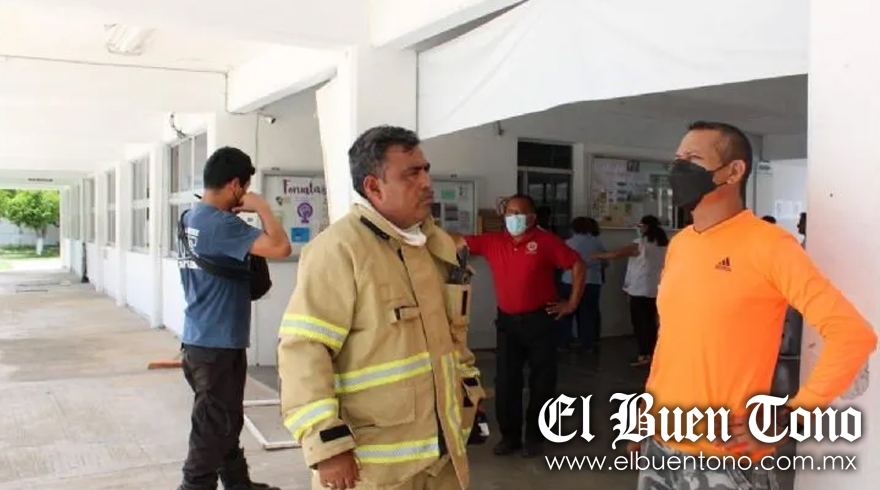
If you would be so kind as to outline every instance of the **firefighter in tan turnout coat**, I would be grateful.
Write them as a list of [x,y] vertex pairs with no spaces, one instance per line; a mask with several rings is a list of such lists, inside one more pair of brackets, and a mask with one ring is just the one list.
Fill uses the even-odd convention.
[[450,272],[459,266],[454,241],[431,220],[432,191],[428,164],[420,150],[417,135],[403,128],[379,127],[365,132],[349,151],[354,185],[360,196],[350,212],[312,240],[301,253],[297,283],[280,328],[279,363],[283,420],[296,439],[301,441],[306,464],[314,470],[313,488],[359,489],[442,490],[467,488],[469,481],[466,445],[483,392],[472,354],[466,347],[468,320],[459,313],[469,301],[468,287],[450,283]]

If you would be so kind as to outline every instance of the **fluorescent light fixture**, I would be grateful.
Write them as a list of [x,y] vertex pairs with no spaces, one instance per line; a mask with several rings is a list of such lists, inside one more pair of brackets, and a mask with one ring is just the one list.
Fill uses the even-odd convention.
[[154,30],[132,26],[128,26],[117,24],[105,25],[106,33],[106,48],[110,53],[128,56],[139,56],[143,53],[147,44],[153,36]]

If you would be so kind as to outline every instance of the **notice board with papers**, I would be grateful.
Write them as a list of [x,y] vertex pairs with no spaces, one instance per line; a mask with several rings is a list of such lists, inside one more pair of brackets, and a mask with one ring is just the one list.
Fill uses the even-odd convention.
[[329,217],[326,188],[324,178],[320,176],[311,176],[280,174],[264,174],[262,192],[274,214],[286,231],[293,247],[291,258],[298,257],[303,247],[329,225]]
[[434,198],[432,213],[435,223],[446,231],[469,235],[475,234],[477,228],[478,210],[476,206],[476,184],[473,180],[443,179],[433,179]]

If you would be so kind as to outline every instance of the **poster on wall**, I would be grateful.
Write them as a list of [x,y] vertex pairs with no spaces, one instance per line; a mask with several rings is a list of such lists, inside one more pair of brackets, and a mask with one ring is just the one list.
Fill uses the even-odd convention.
[[264,177],[263,192],[276,218],[280,221],[287,232],[293,248],[292,256],[298,256],[304,245],[329,226],[329,215],[327,201],[326,186],[322,177],[305,177],[278,175],[268,175]]
[[634,227],[643,215],[650,214],[657,216],[663,225],[670,225],[672,216],[671,197],[668,191],[668,172],[663,164],[658,163],[610,158],[594,158],[592,166],[590,192],[590,214],[604,227]]
[[467,234],[474,234],[476,230],[476,219],[477,215],[475,195],[475,183],[471,181],[454,181],[434,180],[434,202],[432,208],[432,216],[438,225],[448,232]]

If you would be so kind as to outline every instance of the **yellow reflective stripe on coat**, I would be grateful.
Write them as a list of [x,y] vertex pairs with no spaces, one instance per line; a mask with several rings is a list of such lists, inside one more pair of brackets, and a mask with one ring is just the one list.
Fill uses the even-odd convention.
[[454,442],[454,450],[456,455],[461,455],[464,451],[464,444],[462,440],[462,421],[460,403],[460,398],[456,395],[461,388],[457,385],[455,376],[454,365],[456,364],[454,355],[446,355],[441,358],[441,363],[444,375],[445,405],[445,416],[447,424],[450,433]]
[[335,388],[337,393],[350,393],[411,378],[423,373],[432,372],[429,352],[424,352],[404,359],[380,364],[353,371],[342,373],[335,376]]
[[391,444],[369,445],[364,445],[356,447],[355,452],[358,459],[363,463],[384,464],[390,464],[413,461],[417,460],[438,458],[440,454],[439,443],[437,437],[428,439],[416,441],[409,441]]
[[297,336],[321,342],[334,350],[340,349],[347,336],[347,330],[312,316],[296,314],[284,314],[281,326],[278,333],[283,336]]
[[460,364],[459,367],[460,376],[463,378],[475,378],[480,377],[480,372],[478,368],[471,366]]
[[305,405],[289,416],[285,418],[284,424],[290,431],[293,435],[294,439],[298,441],[301,439],[303,432],[321,421],[338,415],[339,407],[338,400],[334,398],[329,398],[316,401]]

